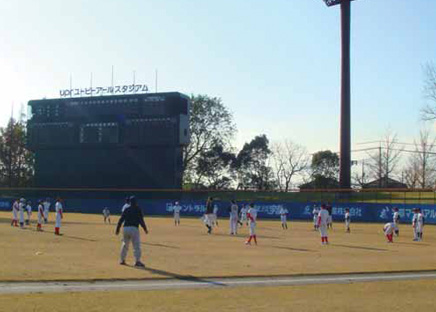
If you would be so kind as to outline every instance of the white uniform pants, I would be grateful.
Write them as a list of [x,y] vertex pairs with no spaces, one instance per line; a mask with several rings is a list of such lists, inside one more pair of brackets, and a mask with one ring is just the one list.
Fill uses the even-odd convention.
[[237,223],[238,219],[237,216],[231,215],[230,216],[230,233],[236,234],[237,232]]
[[42,216],[39,212],[38,214],[38,224],[42,224],[43,220]]
[[129,226],[123,228],[123,237],[120,258],[121,262],[125,261],[129,247],[130,242],[132,242],[133,247],[134,251],[134,257],[137,262],[140,261],[141,255],[140,237],[139,230],[137,227]]
[[55,226],[56,228],[60,228],[61,226],[61,215],[57,213],[56,216]]
[[206,214],[205,217],[205,221],[204,219],[205,224],[211,227],[213,225],[214,219],[214,214]]
[[18,217],[17,212],[14,208],[13,213],[13,220],[18,220]]
[[281,215],[281,222],[282,224],[286,224],[287,220],[287,219],[286,215]]
[[256,230],[255,232],[256,224],[255,222],[250,222],[250,232],[249,230],[250,236],[256,235]]
[[345,226],[347,230],[350,226],[350,221],[345,221]]
[[49,220],[48,219],[49,211],[48,209],[46,210],[44,210],[44,215],[45,219]]
[[326,237],[328,236],[327,225],[323,224],[321,224],[319,228],[320,233],[321,237]]
[[317,225],[317,219],[318,219],[316,215],[315,217],[314,215],[313,220],[314,225]]
[[20,223],[24,223],[24,211],[20,210],[19,213],[19,218],[20,216],[19,221]]
[[180,213],[174,213],[174,221],[176,222],[180,222]]

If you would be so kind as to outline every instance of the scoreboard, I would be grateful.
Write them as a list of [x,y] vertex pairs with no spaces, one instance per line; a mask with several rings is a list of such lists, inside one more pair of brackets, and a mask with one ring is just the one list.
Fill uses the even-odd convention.
[[129,188],[135,187],[158,188],[181,188],[182,148],[189,143],[189,98],[181,93],[173,92],[171,93],[137,94],[110,96],[33,100],[28,103],[31,109],[32,115],[28,122],[28,146],[35,154],[35,184],[41,187],[106,187]]

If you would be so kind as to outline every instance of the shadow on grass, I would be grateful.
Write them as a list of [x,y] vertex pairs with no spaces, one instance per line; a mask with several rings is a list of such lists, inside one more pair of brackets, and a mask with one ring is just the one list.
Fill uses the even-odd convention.
[[[66,234],[62,233],[59,235],[56,236],[63,237],[70,239],[85,241],[94,242],[98,242],[96,241],[98,240],[81,237],[69,235],[64,235]],[[55,232],[42,230],[43,231],[37,231],[36,228],[33,228],[28,227],[21,229],[24,230],[29,231],[37,233],[45,234],[56,235],[53,233]]]
[[380,248],[371,247],[359,246],[348,245],[338,244],[333,244],[333,246],[344,247],[344,248],[359,249],[363,250],[378,251],[383,251],[381,252],[389,251],[388,249]]
[[271,246],[271,248],[287,250],[293,251],[306,252],[314,252],[316,251],[308,249],[300,248],[296,248],[280,246]]
[[430,246],[430,244],[428,244],[420,242],[411,243],[403,242],[395,242],[395,244],[400,245],[404,245],[419,246]]
[[166,245],[157,243],[153,243],[143,242],[140,244],[156,247],[160,247],[174,249],[180,249],[179,247],[175,246]]
[[150,268],[151,267],[144,267],[128,266],[130,267],[138,270],[147,271],[153,274],[157,274],[163,276],[180,280],[185,281],[196,282],[213,285],[216,286],[226,287],[227,285],[223,283],[218,282],[196,277],[189,275],[183,275],[162,270]]

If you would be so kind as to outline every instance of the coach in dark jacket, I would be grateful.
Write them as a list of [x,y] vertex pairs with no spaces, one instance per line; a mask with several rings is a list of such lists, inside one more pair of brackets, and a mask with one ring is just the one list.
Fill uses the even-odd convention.
[[130,241],[134,247],[135,266],[140,267],[144,267],[144,265],[141,261],[141,250],[139,228],[138,230],[139,224],[143,229],[146,235],[148,231],[144,221],[143,214],[137,203],[136,199],[133,195],[130,199],[130,206],[125,209],[122,214],[118,222],[116,230],[116,235],[118,235],[121,227],[124,222],[123,233],[123,239],[120,258],[120,265],[126,265],[126,261],[125,263]]

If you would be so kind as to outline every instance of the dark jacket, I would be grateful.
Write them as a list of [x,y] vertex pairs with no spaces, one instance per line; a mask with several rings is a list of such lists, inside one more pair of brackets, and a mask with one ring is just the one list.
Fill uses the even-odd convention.
[[120,218],[117,225],[117,229],[119,229],[124,222],[124,227],[138,227],[140,224],[143,229],[147,229],[143,218],[143,214],[141,209],[137,206],[131,206],[126,209],[125,209]]

